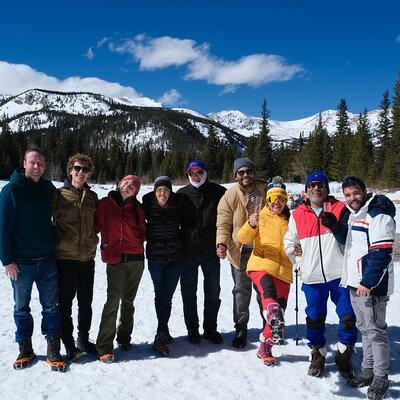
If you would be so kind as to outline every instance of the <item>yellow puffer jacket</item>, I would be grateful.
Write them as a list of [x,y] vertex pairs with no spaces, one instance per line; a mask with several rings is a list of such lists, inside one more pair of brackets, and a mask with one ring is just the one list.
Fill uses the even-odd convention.
[[247,272],[252,271],[266,271],[271,275],[288,283],[292,283],[292,264],[284,251],[283,242],[284,235],[288,229],[288,222],[284,216],[275,214],[266,206],[260,211],[259,224],[256,228],[252,228],[247,221],[237,233],[237,240],[243,244],[247,244],[254,240],[254,247],[247,265]]

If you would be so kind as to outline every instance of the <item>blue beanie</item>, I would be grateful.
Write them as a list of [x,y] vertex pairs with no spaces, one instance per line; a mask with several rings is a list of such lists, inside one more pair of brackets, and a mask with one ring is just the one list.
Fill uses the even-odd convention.
[[315,171],[308,175],[306,179],[305,186],[305,190],[307,193],[307,188],[309,183],[317,181],[323,183],[326,189],[328,194],[329,194],[329,181],[326,175],[323,171],[319,170],[315,170]]

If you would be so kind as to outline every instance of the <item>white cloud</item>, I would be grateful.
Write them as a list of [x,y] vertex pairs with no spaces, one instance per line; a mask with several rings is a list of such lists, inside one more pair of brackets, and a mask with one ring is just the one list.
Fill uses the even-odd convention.
[[86,58],[90,60],[91,60],[95,57],[95,53],[92,47],[89,47],[85,55]]
[[182,97],[180,93],[175,89],[171,89],[163,94],[158,100],[160,102],[164,105],[167,106],[173,106],[177,105],[180,101]]
[[106,81],[95,77],[88,77],[84,78],[76,76],[66,78],[61,80],[57,78],[36,70],[25,64],[14,64],[3,61],[0,61],[0,84],[1,92],[5,94],[18,94],[26,90],[35,88],[69,92],[67,91],[85,91],[103,94],[112,97],[117,97],[126,96],[134,98],[141,97],[141,94],[137,92],[134,88],[127,86],[123,86],[118,83]]
[[224,92],[233,92],[238,85],[245,85],[256,86],[273,82],[286,81],[291,79],[303,71],[302,66],[297,64],[288,64],[284,58],[278,55],[263,54],[251,54],[234,61],[225,60],[211,55],[208,43],[199,44],[189,39],[180,39],[167,36],[156,38],[150,38],[142,34],[132,39],[126,40],[118,44],[109,42],[109,49],[114,52],[129,54],[138,61],[141,70],[151,70],[160,69],[172,66],[187,66],[185,78],[192,80],[204,80],[211,84],[225,86]]
[[399,34],[396,39],[396,43],[400,44],[400,34]]
[[121,53],[129,53],[139,62],[141,70],[150,70],[159,69],[171,66],[177,66],[185,64],[194,60],[198,57],[199,52],[196,48],[196,44],[193,40],[172,38],[168,36],[152,39],[148,38],[144,35],[137,35],[133,40],[124,40],[121,44],[117,45],[110,43],[110,50]]

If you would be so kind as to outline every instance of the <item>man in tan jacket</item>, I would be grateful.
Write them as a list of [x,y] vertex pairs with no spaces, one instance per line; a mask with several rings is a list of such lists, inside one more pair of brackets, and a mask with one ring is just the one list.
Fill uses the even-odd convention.
[[[249,159],[244,157],[234,160],[233,174],[237,183],[225,192],[218,205],[217,228],[217,234],[216,238],[217,248],[217,255],[222,259],[227,257],[231,264],[231,270],[234,283],[233,294],[233,317],[235,325],[236,334],[231,344],[237,348],[244,348],[247,343],[247,326],[249,319],[249,307],[251,299],[252,289],[252,283],[246,272],[247,263],[251,254],[253,246],[252,243],[244,246],[237,241],[236,236],[237,232],[254,212],[259,212],[263,204],[264,192],[264,187],[260,184],[256,184],[255,177],[255,164]],[[260,300],[257,295],[257,300],[262,311]]]

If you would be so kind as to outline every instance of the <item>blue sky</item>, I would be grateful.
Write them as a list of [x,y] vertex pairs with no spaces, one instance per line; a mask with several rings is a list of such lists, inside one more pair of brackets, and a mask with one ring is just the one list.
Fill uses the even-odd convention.
[[95,91],[114,96],[144,96],[163,101],[169,106],[190,108],[205,113],[237,109],[249,115],[259,115],[262,100],[267,98],[272,119],[285,120],[301,118],[328,109],[335,109],[341,98],[346,98],[351,112],[377,109],[384,90],[391,91],[400,71],[400,2],[396,0],[386,1],[234,1],[203,0],[199,1],[120,1],[38,1],[6,2],[2,4],[2,16],[0,26],[0,93],[15,94],[32,87],[41,87],[50,89]]

